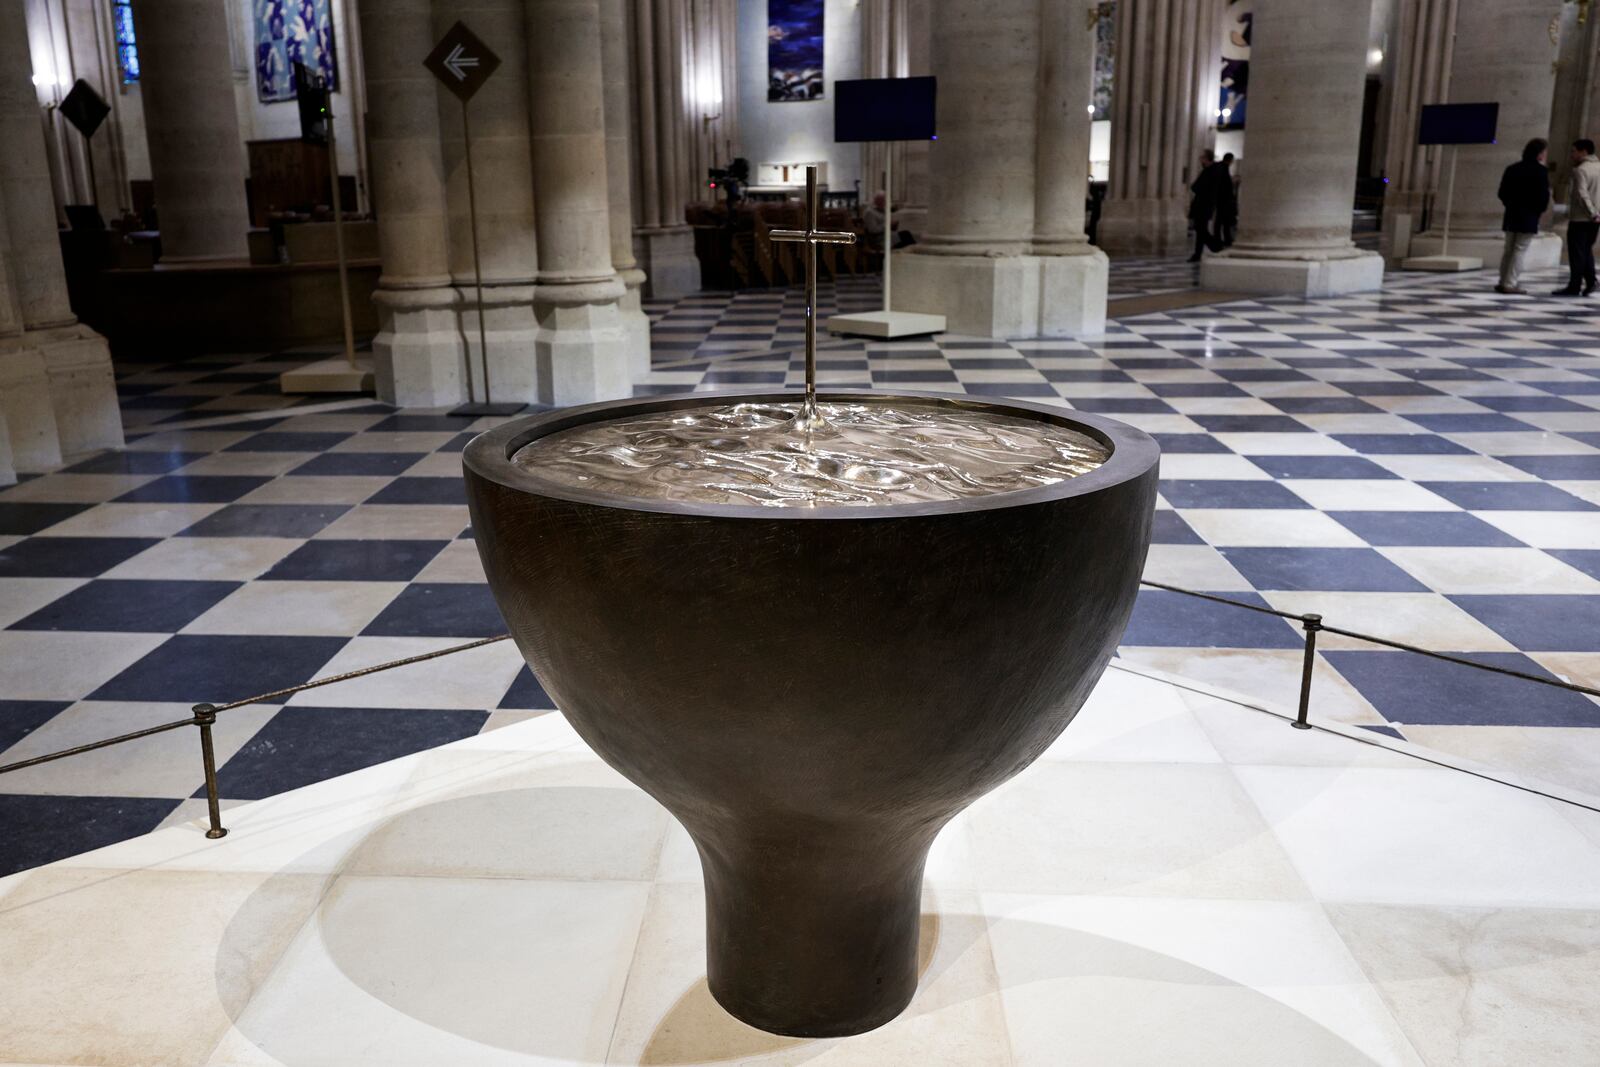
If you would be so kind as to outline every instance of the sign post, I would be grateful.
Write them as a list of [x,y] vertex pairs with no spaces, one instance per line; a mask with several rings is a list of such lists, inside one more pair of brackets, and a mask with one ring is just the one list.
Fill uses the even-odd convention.
[[469,216],[474,269],[479,345],[484,397],[481,403],[477,401],[473,383],[471,353],[467,352],[466,371],[468,403],[457,407],[451,414],[473,415],[512,414],[522,409],[522,403],[494,404],[489,374],[472,148],[469,101],[502,63],[499,57],[461,22],[457,21],[439,42],[424,62],[424,66],[459,99],[461,106],[465,163],[467,176]]
[[301,110],[302,138],[314,144],[319,140],[325,143],[331,180],[331,198],[343,328],[343,360],[323,360],[283,373],[280,377],[280,390],[285,393],[352,393],[371,392],[374,388],[374,373],[370,360],[359,360],[356,355],[336,137],[331,91],[301,63],[295,63],[294,70],[297,100]]
[[1449,248],[1458,150],[1461,144],[1496,144],[1499,103],[1424,105],[1420,116],[1418,144],[1423,146],[1436,145],[1449,147],[1450,159],[1444,204],[1441,246],[1436,255],[1407,257],[1401,264],[1403,270],[1439,272],[1461,272],[1481,269],[1485,264],[1481,257],[1450,255]]

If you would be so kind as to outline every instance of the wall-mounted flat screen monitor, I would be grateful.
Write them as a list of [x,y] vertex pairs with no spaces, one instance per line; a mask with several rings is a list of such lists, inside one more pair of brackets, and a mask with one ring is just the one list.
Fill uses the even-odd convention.
[[842,142],[936,140],[936,77],[921,77],[845,80],[835,81],[835,141]]
[[1496,143],[1499,103],[1465,103],[1458,104],[1426,105],[1421,110],[1418,144],[1423,145],[1460,145]]

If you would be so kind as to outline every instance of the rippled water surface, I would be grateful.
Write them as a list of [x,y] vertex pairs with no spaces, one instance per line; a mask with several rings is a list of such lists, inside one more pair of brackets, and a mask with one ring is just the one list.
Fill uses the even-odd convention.
[[998,494],[1057,483],[1095,469],[1108,459],[1108,449],[1086,435],[1044,421],[980,412],[883,404],[821,404],[824,427],[807,433],[794,427],[798,403],[707,406],[587,424],[535,440],[514,454],[513,464],[553,483],[632,497],[716,504],[752,504],[776,507],[856,506],[952,500]]

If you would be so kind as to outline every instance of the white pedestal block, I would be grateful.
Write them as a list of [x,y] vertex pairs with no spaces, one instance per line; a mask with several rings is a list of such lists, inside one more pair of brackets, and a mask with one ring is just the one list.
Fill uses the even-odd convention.
[[569,306],[535,305],[540,327],[535,345],[540,391],[539,402],[564,407],[632,396],[630,334],[618,302]]
[[964,335],[1019,339],[1049,336],[1094,335],[1104,331],[1108,267],[1106,255],[1095,248],[1079,256],[951,256],[912,252],[896,256],[894,300],[898,310],[944,315],[950,332]]
[[904,311],[878,311],[848,315],[834,316],[826,320],[825,327],[831,333],[887,339],[944,332],[946,328],[946,316]]
[[1401,264],[1403,270],[1414,271],[1446,273],[1467,272],[1483,269],[1484,262],[1481,258],[1455,255],[1431,255],[1429,256],[1414,256],[1404,259]]
[[[1486,264],[1498,264],[1504,251],[1503,235],[1459,236],[1452,233],[1449,243],[1449,254],[1453,257],[1477,258]],[[1524,271],[1554,268],[1560,265],[1563,248],[1562,238],[1555,234],[1543,233],[1535,236],[1525,254]],[[1414,259],[1441,255],[1443,242],[1437,234],[1425,233],[1411,237],[1410,254]]]
[[464,385],[464,346],[454,290],[444,289],[412,290],[380,290],[373,295],[383,323],[372,344],[376,390],[379,400],[402,407],[452,407],[467,400]]
[[286,394],[335,393],[364,393],[374,391],[374,372],[372,359],[358,358],[354,365],[341,356],[308,364],[280,375],[280,390]]
[[635,231],[635,253],[638,264],[648,277],[644,287],[645,294],[653,299],[667,299],[700,291],[700,267],[694,251],[693,229],[683,226],[658,229],[642,229]]
[[1201,266],[1200,285],[1202,289],[1236,292],[1293,295],[1315,298],[1382,289],[1385,262],[1379,254],[1367,252],[1341,258],[1305,260],[1277,259],[1256,259],[1230,253],[1205,258]]
[[63,462],[69,462],[102,449],[121,448],[125,442],[111,356],[106,339],[85,325],[76,324],[66,327],[26,332],[21,340],[39,350],[44,362]]

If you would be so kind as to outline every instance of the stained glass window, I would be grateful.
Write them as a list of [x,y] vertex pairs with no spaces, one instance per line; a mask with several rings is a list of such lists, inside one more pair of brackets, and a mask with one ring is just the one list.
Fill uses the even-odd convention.
[[123,85],[139,82],[140,77],[140,66],[131,7],[131,0],[112,0],[112,11],[114,34]]

